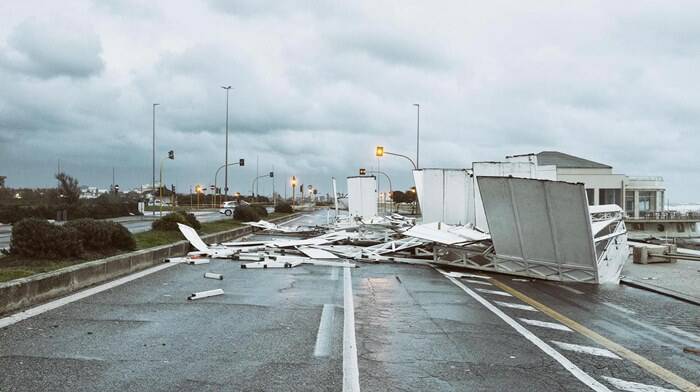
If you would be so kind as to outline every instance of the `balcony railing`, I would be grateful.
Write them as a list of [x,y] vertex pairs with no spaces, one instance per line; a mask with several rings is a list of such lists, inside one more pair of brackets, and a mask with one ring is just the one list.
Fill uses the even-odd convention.
[[700,221],[700,212],[688,212],[666,211],[660,211],[658,212],[640,212],[639,218],[635,218],[631,216],[627,216],[625,220],[666,220],[670,221],[679,220],[696,220]]

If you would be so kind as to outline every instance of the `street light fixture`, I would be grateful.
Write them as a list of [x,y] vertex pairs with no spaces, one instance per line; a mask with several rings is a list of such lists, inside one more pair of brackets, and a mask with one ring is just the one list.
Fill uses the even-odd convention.
[[292,176],[291,181],[291,185],[293,190],[292,197],[292,205],[296,204],[295,203],[295,189],[297,184],[297,180],[295,176]]
[[225,162],[224,166],[225,170],[224,198],[227,199],[228,191],[228,131],[229,109],[229,92],[232,87],[230,86],[221,86],[221,88],[226,90],[226,116],[225,151]]
[[[170,150],[167,157],[163,157],[160,162],[160,175],[159,180],[160,202],[160,211],[159,215],[162,216],[163,202],[163,179],[162,181],[163,173],[163,164],[166,159],[174,160],[175,158],[175,154],[173,150]],[[171,196],[172,197],[175,195]]]
[[385,155],[391,155],[401,157],[406,159],[410,162],[416,171],[418,168],[415,162],[409,157],[405,155],[394,153],[389,152],[385,150],[383,146],[377,146],[375,150],[375,156],[380,157],[384,156]]

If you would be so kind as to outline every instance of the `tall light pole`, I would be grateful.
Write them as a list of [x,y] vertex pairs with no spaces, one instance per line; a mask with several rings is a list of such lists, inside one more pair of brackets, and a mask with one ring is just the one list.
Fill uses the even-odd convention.
[[420,104],[415,103],[417,104],[413,104],[417,109],[417,132],[416,161],[416,167],[418,170],[419,166],[419,148],[420,136],[419,138],[420,132]]
[[153,138],[152,165],[152,192],[156,191],[155,190],[155,136],[155,118],[156,106],[160,105],[157,103],[153,103],[152,110],[153,108],[153,113],[152,117],[153,121]]
[[222,86],[221,88],[226,89],[226,124],[225,147],[225,161],[224,168],[225,172],[224,177],[225,175],[224,192],[224,198],[227,202],[228,188],[228,131],[229,109],[229,92],[232,87],[230,86]]

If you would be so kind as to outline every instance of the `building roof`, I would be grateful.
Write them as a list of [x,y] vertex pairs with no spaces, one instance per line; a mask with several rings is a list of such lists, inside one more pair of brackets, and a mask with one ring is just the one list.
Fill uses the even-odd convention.
[[611,169],[611,166],[574,156],[556,151],[543,151],[537,154],[537,165],[554,165],[561,168],[588,168],[607,169]]

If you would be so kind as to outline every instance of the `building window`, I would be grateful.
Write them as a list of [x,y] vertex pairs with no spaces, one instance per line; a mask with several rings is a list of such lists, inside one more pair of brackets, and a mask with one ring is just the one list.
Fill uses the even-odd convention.
[[625,204],[624,208],[627,215],[630,216],[634,216],[634,191],[627,191],[625,194]]
[[656,211],[656,191],[639,191],[639,210],[640,214],[648,213],[652,213]]
[[622,208],[621,197],[621,189],[599,189],[599,204],[616,204]]
[[589,207],[590,206],[594,205],[595,200],[594,199],[594,189],[586,189],[586,193],[588,202]]

